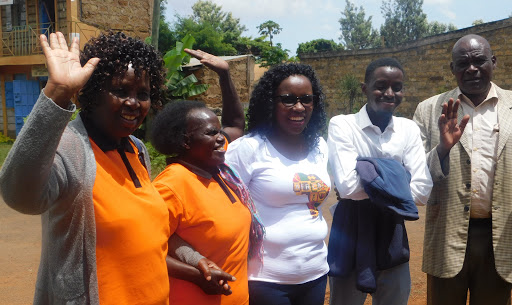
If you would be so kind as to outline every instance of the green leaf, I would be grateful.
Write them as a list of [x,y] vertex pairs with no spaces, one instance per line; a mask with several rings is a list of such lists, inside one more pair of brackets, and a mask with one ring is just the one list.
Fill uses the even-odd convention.
[[207,84],[197,84],[191,88],[188,92],[188,96],[187,97],[199,95],[205,92],[209,87],[209,85]]

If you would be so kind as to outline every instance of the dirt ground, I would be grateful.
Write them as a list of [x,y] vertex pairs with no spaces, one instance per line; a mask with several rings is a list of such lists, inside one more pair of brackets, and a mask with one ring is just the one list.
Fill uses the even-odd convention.
[[[40,217],[23,215],[7,207],[5,203],[0,202],[0,305],[20,305],[31,304],[33,295],[40,254],[41,240]],[[420,206],[420,220],[406,223],[411,251],[410,267],[412,282],[412,286],[409,305],[426,305],[426,275],[421,272],[421,260],[423,245],[423,237],[425,208]],[[334,196],[330,196],[322,206],[323,213],[330,226],[332,219],[328,209],[335,201]],[[329,294],[329,289],[326,290],[326,304],[328,304]],[[371,297],[369,297],[365,304],[371,304]]]

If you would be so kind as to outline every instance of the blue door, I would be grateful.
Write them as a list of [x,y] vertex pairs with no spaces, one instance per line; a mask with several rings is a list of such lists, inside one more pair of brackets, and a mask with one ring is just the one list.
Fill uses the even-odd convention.
[[14,108],[13,89],[13,85],[12,81],[10,82],[5,82],[5,86],[6,104],[6,108]]
[[15,114],[16,134],[17,136],[24,123],[23,119],[30,113],[39,95],[40,91],[39,81],[35,80],[13,80],[13,94]]

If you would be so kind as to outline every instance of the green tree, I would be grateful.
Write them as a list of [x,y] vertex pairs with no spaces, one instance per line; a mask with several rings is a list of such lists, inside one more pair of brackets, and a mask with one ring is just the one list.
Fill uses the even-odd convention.
[[268,36],[270,41],[270,46],[272,47],[273,46],[272,41],[273,36],[279,34],[282,30],[282,28],[276,22],[269,20],[257,26],[257,28],[260,34],[266,37]]
[[340,50],[344,49],[343,45],[338,44],[331,39],[332,40],[322,39],[317,39],[307,42],[303,43],[299,43],[299,45],[296,52],[297,54],[306,53],[314,53],[326,51],[333,51]]
[[284,49],[283,50],[281,43],[278,43],[274,46],[271,45],[264,48],[263,49],[261,53],[259,58],[257,58],[257,62],[261,64],[261,66],[271,66],[279,64],[285,62],[288,58],[288,51],[290,50]]
[[422,8],[423,0],[384,0],[381,7],[381,11],[385,19],[384,23],[380,29],[380,34],[384,39],[385,47],[392,47],[397,46],[405,42],[419,39],[420,38],[425,37],[428,32],[428,24],[427,17]]
[[233,43],[233,47],[236,49],[238,54],[251,54],[257,57],[260,56],[263,51],[270,46],[269,42],[264,40],[264,37],[259,37],[254,39],[250,37],[241,37]]
[[451,24],[446,24],[436,21],[428,23],[428,28],[427,32],[425,36],[431,36],[444,33],[446,32],[458,30],[456,26],[450,23]]
[[339,20],[341,33],[340,40],[344,44],[346,48],[351,50],[372,48],[377,47],[380,45],[379,33],[372,27],[371,16],[366,19],[364,9],[361,5],[358,10],[349,0],[346,0],[345,10],[341,12],[342,16]]
[[479,25],[484,23],[483,19],[476,19],[478,20],[474,20],[472,23],[473,26]]
[[163,53],[164,53],[169,50],[174,46],[177,41],[179,41],[178,33],[173,30],[168,22],[167,23],[163,17],[159,19],[159,28],[158,45],[158,49]]
[[191,17],[186,18],[177,16],[177,21],[174,25],[174,29],[178,37],[182,39],[184,37],[189,34],[195,38],[196,44],[197,47],[206,52],[220,56],[225,55],[234,55],[238,53],[231,43],[225,41],[224,32],[216,30],[212,24],[208,22],[202,22],[198,23]]
[[222,10],[222,6],[216,4],[211,1],[207,1],[199,0],[192,7],[193,13],[192,18],[196,23],[201,24],[207,23],[211,25],[215,31],[223,33],[225,43],[231,43],[239,38],[243,32],[247,30],[247,29],[244,25],[240,24],[240,19],[233,17],[231,12],[225,12]]

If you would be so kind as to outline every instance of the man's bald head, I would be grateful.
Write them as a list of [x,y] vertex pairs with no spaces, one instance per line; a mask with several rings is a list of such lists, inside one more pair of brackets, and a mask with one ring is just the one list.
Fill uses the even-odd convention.
[[454,44],[452,51],[452,61],[454,54],[459,53],[461,48],[465,48],[472,45],[474,46],[481,45],[488,51],[492,54],[492,52],[491,47],[489,43],[484,37],[474,34],[470,34],[462,37]]
[[455,77],[461,91],[476,105],[480,104],[486,98],[491,86],[491,82],[493,75],[493,71],[496,66],[496,59],[491,50],[489,42],[484,38],[478,35],[471,34],[461,37],[455,44],[452,50],[452,61],[450,65],[452,73]]

